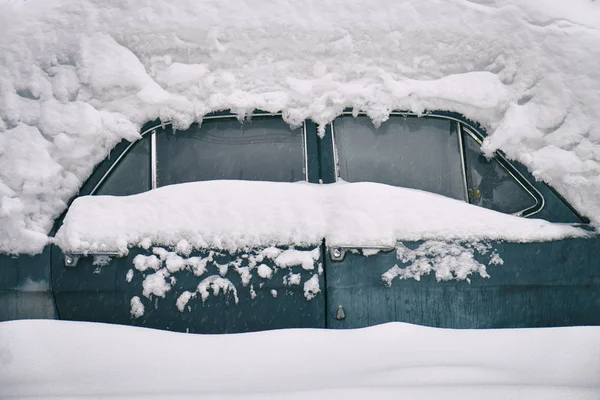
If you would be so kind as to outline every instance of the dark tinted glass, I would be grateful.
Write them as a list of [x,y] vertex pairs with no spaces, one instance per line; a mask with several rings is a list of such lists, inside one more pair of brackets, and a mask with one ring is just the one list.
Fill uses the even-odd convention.
[[481,153],[479,144],[469,135],[464,133],[465,143],[467,178],[469,197],[469,202],[476,205],[505,213],[515,213],[526,209],[534,205],[535,201],[515,179],[494,159],[489,160]]
[[269,117],[255,117],[250,121],[240,122],[234,118],[217,119],[204,121],[201,126],[193,125],[190,129],[174,133],[170,130],[159,131],[157,135],[157,167],[158,185],[162,186],[184,182],[226,179],[292,182],[305,180],[303,141],[302,129],[292,130],[281,118]]
[[338,156],[339,175],[343,180],[351,182],[367,181],[383,183],[391,185],[419,189],[458,199],[465,200],[457,135],[454,125],[446,119],[393,116],[378,128],[374,127],[370,119],[365,116],[354,117],[345,116],[335,120],[334,132]]
[[146,134],[144,137],[134,144],[115,166],[95,193],[95,195],[109,195],[122,196],[136,194],[147,191],[151,189],[150,146],[150,134]]

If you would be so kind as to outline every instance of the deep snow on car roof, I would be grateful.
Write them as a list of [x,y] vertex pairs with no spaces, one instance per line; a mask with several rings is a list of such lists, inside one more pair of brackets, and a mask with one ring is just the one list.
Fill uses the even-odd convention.
[[257,4],[247,2],[139,0],[105,2],[56,0],[48,1],[8,1],[0,4],[0,133],[0,252],[36,253],[48,242],[47,232],[94,167],[120,139],[136,140],[143,123],[159,118],[183,129],[212,111],[229,109],[244,116],[256,109],[283,113],[283,118],[294,126],[309,118],[323,125],[349,107],[366,112],[376,124],[386,119],[391,110],[446,110],[460,113],[486,126],[490,135],[482,147],[489,154],[498,149],[527,166],[537,178],[550,183],[597,226],[600,222],[600,108],[600,70],[596,65],[600,55],[600,3],[584,0],[573,2],[530,0],[472,2],[439,0],[392,2],[289,0]]

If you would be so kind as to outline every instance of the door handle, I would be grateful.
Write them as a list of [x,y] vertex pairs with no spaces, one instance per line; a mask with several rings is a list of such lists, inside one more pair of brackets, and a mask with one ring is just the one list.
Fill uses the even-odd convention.
[[122,255],[118,252],[107,251],[103,252],[71,253],[64,253],[63,256],[64,266],[71,268],[76,267],[81,257],[92,256],[101,256],[114,257]]
[[332,261],[343,261],[345,255],[348,250],[368,250],[388,252],[394,250],[394,247],[386,246],[375,246],[369,245],[365,246],[359,245],[345,245],[341,246],[329,247],[329,254]]

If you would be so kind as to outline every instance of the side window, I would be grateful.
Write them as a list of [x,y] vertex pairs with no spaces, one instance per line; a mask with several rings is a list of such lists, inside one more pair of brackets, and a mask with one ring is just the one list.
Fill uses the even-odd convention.
[[103,180],[93,194],[98,195],[106,195],[123,196],[136,194],[147,191],[151,189],[151,177],[150,136],[152,135],[148,133],[141,139],[130,146],[115,162]]
[[281,118],[269,117],[255,117],[250,121],[240,122],[235,118],[206,119],[201,126],[194,125],[187,130],[174,132],[170,129],[157,130],[157,172],[158,186],[187,182],[226,179],[292,182],[305,180],[304,137],[301,129],[292,130]]
[[534,206],[536,202],[535,198],[504,168],[496,158],[488,160],[480,151],[480,145],[469,134],[464,133],[466,165],[466,174],[468,187],[469,203],[509,214],[520,212]]
[[368,116],[343,116],[335,120],[333,126],[338,158],[339,177],[348,182],[368,181],[429,191],[457,199],[465,200],[465,194],[456,124],[446,119],[427,117],[418,118],[414,117],[392,116],[378,128],[374,127]]

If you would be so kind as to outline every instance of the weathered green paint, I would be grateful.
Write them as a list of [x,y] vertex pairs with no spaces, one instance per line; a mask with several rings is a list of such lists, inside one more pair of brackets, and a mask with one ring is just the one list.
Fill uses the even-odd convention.
[[[92,257],[82,258],[76,268],[65,268],[60,249],[52,248],[52,279],[50,279],[50,251],[48,246],[41,255],[13,257],[0,255],[0,320],[23,318],[52,318],[57,316],[53,301],[55,296],[60,317],[65,319],[127,324],[182,331],[209,333],[239,332],[283,328],[307,327],[354,328],[392,321],[401,321],[434,326],[460,328],[491,328],[578,325],[600,325],[600,261],[600,238],[590,239],[572,239],[543,243],[491,243],[504,260],[504,265],[487,267],[490,279],[472,276],[470,284],[464,281],[436,282],[433,275],[423,277],[420,281],[395,279],[389,289],[383,283],[380,275],[399,262],[393,251],[368,257],[348,252],[343,262],[334,262],[322,252],[321,260],[326,264],[320,282],[322,293],[310,301],[305,300],[302,286],[283,287],[283,270],[269,281],[253,277],[257,297],[251,300],[249,287],[244,287],[238,274],[230,271],[227,277],[238,289],[239,304],[235,304],[232,295],[211,296],[203,303],[200,298],[191,300],[188,309],[181,313],[175,306],[176,299],[185,290],[192,291],[205,276],[197,277],[189,272],[177,273],[177,283],[164,299],[147,300],[142,295],[142,284],[145,274],[136,272],[130,284],[125,278],[137,254],[150,254],[142,249],[132,249],[127,258],[114,258],[108,266],[100,267],[92,266]],[[317,136],[317,124],[306,121],[307,176],[310,183],[332,183],[337,180],[331,125],[326,125],[323,139]],[[581,222],[580,218],[544,184],[538,182],[518,163],[516,167],[545,197],[546,205],[538,217],[555,222]],[[87,195],[130,142],[122,141],[96,169],[82,187],[78,195]],[[145,304],[145,315],[137,320],[130,315],[130,299],[138,295]],[[346,317],[342,322],[334,319],[338,305],[343,305]],[[302,283],[315,272],[302,270]],[[238,256],[223,256],[219,262],[223,263]],[[438,113],[462,119],[460,115],[452,113]],[[62,217],[57,219],[53,232],[60,226]],[[278,291],[276,300],[270,293],[271,288]]]
[[333,142],[333,134],[331,124],[327,124],[324,129],[324,136],[319,141],[320,178],[323,184],[333,183],[337,181],[335,162],[335,152]]
[[[325,328],[324,295],[319,295],[311,300],[306,300],[302,285],[284,286],[283,279],[290,269],[278,269],[271,279],[261,279],[254,270],[250,283],[244,286],[238,273],[231,267],[224,277],[230,280],[237,290],[238,301],[237,305],[232,294],[211,295],[203,302],[199,295],[191,300],[182,313],[176,306],[177,299],[185,290],[193,292],[201,281],[211,275],[219,275],[218,269],[209,263],[206,273],[198,277],[185,270],[173,275],[177,280],[165,297],[146,299],[142,294],[142,284],[144,277],[156,272],[152,270],[141,273],[136,271],[130,284],[125,280],[128,269],[133,269],[133,258],[139,254],[149,255],[153,253],[142,249],[132,249],[127,257],[112,259],[108,266],[93,266],[93,257],[82,257],[76,267],[64,267],[61,250],[55,247],[53,251],[53,282],[57,305],[61,319],[113,323],[140,326],[195,333],[229,333],[288,328]],[[130,316],[130,299],[139,295],[145,306],[145,313],[140,319]],[[317,272],[317,264],[322,262],[322,253],[313,271],[307,271],[298,266],[293,268],[293,273],[302,273],[302,284]],[[221,265],[239,258],[239,254],[216,256],[215,261]],[[254,286],[256,298],[252,299],[250,293],[250,285]],[[206,257],[209,252],[201,252],[190,255]],[[272,261],[264,259],[263,264],[273,267]],[[277,298],[272,297],[271,290],[277,290]],[[324,286],[323,276],[320,276],[320,288]]]
[[[328,254],[326,260],[327,268],[326,272],[328,313],[328,328],[358,328],[393,321],[399,321],[423,325],[451,328],[491,328],[536,327],[582,325],[600,325],[600,239],[571,239],[542,243],[523,243],[491,242],[492,246],[504,260],[504,265],[487,265],[488,278],[483,278],[476,274],[471,275],[471,283],[464,281],[437,281],[432,273],[419,281],[394,279],[391,287],[385,287],[381,275],[395,265],[402,267],[394,252],[381,253],[368,257],[348,252],[342,262],[331,261]],[[339,305],[344,307],[346,318],[340,322],[333,317]],[[406,243],[409,248],[422,242]],[[488,260],[481,257],[482,263]]]
[[0,254],[0,321],[19,319],[51,319],[57,317],[53,299],[50,275],[50,248],[48,245],[42,253],[34,256],[24,255],[14,257]]
[[319,158],[321,142],[317,134],[317,124],[311,121],[305,121],[306,128],[305,132],[306,136],[306,147],[305,151],[307,159],[306,161],[307,171],[306,170],[308,183],[319,183],[322,173],[320,166],[321,164]]

